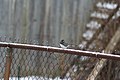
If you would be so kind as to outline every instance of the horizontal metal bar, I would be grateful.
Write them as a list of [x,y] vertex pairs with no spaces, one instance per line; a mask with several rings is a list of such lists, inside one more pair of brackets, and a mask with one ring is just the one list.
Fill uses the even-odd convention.
[[116,55],[103,53],[97,52],[86,51],[78,50],[70,49],[56,48],[58,47],[44,46],[36,45],[26,44],[14,43],[0,42],[0,47],[6,47],[15,48],[24,49],[37,50],[42,51],[55,52],[68,54],[72,54],[82,56],[94,57],[99,58],[109,59],[116,60],[120,60],[120,55]]

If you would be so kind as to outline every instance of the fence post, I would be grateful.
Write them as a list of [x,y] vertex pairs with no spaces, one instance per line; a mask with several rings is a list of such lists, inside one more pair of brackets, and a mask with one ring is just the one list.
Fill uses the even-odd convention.
[[11,71],[10,67],[11,69],[12,57],[12,48],[7,47],[9,48],[7,48],[6,58],[5,69],[4,80],[9,80],[10,74],[10,69]]

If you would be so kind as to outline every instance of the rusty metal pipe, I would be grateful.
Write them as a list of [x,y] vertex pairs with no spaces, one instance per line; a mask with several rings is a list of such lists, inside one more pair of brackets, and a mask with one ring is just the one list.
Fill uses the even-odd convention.
[[116,60],[120,60],[120,55],[116,55],[103,53],[97,52],[86,51],[78,50],[70,49],[56,48],[58,47],[44,46],[36,45],[26,44],[14,43],[0,42],[0,47],[4,47],[15,48],[24,49],[37,50],[42,51],[55,52],[67,54],[70,54],[82,56],[94,57],[99,58],[109,59]]

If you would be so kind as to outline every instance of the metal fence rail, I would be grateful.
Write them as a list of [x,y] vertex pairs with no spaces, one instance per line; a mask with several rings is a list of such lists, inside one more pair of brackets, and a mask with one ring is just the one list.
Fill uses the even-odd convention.
[[[97,52],[84,51],[80,50],[68,49],[64,49],[56,47],[46,46],[35,45],[29,44],[12,43],[6,42],[0,42],[0,74],[0,79],[9,80],[15,80],[13,79],[14,77],[17,78],[19,80],[26,80],[26,77],[30,79],[32,75],[32,80],[59,80],[63,79],[68,80],[73,80],[77,79],[74,77],[78,77],[77,74],[78,74],[82,76],[78,78],[83,80],[87,78],[87,74],[91,71],[96,62],[97,61],[101,58],[113,60],[117,60],[117,63],[120,59],[120,56],[118,55],[109,54]],[[88,57],[83,57],[87,59],[80,58],[80,59],[75,58],[78,56],[86,56]],[[94,61],[91,60],[96,60]],[[83,77],[84,75],[84,79]],[[74,60],[75,59],[77,60]],[[85,76],[86,75],[86,78]]]
[[54,47],[46,46],[34,45],[26,44],[14,43],[0,42],[0,47],[6,47],[13,48],[26,49],[35,50],[44,51],[53,52],[57,52],[67,54],[72,54],[82,56],[94,57],[98,58],[102,58],[116,60],[120,60],[120,55],[116,55],[103,53],[97,52],[86,51],[78,50],[70,49],[66,49]]

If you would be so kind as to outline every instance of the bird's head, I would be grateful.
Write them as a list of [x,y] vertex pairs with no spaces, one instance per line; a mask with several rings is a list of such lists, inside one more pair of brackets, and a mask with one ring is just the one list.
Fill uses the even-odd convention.
[[60,43],[61,44],[65,43],[65,41],[63,40],[61,40]]

